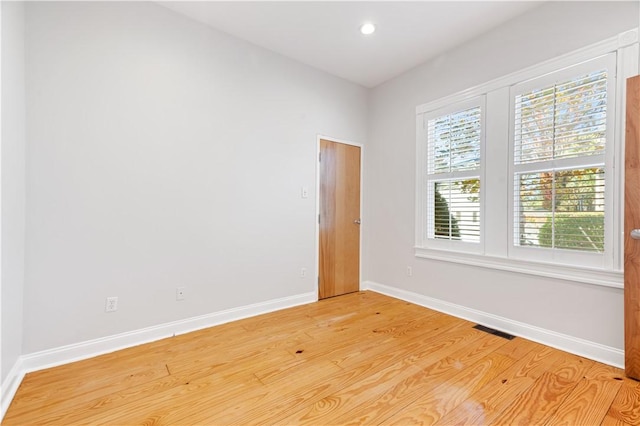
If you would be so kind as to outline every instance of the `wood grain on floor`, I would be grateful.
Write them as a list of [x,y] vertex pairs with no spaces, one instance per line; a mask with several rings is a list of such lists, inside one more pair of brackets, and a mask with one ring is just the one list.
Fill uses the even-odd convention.
[[5,417],[3,425],[48,424],[241,425],[349,424],[528,425],[640,425],[640,384],[625,377],[621,370],[519,338],[509,340],[472,328],[475,324],[372,292],[358,292],[182,335],[26,375]]

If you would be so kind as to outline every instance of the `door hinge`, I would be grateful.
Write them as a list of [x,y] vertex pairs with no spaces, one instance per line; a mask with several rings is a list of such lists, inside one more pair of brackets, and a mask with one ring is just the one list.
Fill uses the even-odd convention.
[[318,157],[318,161],[321,162],[321,153],[319,153]]
[[318,224],[320,224],[320,214],[318,214]]

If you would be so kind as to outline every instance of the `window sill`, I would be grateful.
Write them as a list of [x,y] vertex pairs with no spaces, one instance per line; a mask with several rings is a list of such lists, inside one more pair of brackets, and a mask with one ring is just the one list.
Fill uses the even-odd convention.
[[520,260],[470,253],[466,253],[415,247],[415,257],[457,263],[491,269],[506,271],[570,281],[621,289],[624,289],[624,279],[622,271],[610,271],[599,269]]

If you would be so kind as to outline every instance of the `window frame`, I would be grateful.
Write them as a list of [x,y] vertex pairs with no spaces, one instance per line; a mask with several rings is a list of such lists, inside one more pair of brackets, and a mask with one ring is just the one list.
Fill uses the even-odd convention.
[[[509,228],[511,236],[507,257],[520,260],[534,260],[540,262],[579,266],[590,266],[605,270],[614,270],[615,239],[613,234],[614,220],[618,214],[614,204],[614,194],[622,189],[613,184],[614,165],[616,146],[623,141],[616,140],[616,117],[619,112],[616,107],[617,95],[617,52],[610,52],[589,60],[515,84],[510,87],[509,168],[508,172],[509,188]],[[516,231],[515,208],[517,193],[515,186],[515,174],[530,169],[539,169],[535,165],[545,163],[560,171],[569,165],[571,169],[593,166],[601,164],[605,171],[605,181],[604,252],[599,253],[551,248],[522,246],[515,244],[514,236]],[[606,141],[605,152],[597,157],[604,161],[589,161],[586,156],[548,160],[541,162],[516,165],[514,161],[515,151],[515,97],[536,88],[568,80],[598,69],[607,69],[607,94]],[[579,158],[586,158],[580,162]]]
[[[624,110],[626,78],[639,74],[638,28],[600,42],[455,94],[438,99],[416,107],[416,175],[415,198],[416,202],[414,255],[418,258],[423,258],[546,277],[587,284],[618,288],[623,288],[622,259],[623,255],[624,159]],[[607,194],[613,198],[609,202],[612,206],[613,214],[608,214],[612,252],[607,262],[596,265],[590,262],[581,264],[556,258],[548,259],[533,258],[524,253],[516,254],[511,247],[513,240],[513,201],[509,195],[513,189],[512,154],[513,122],[511,108],[511,87],[527,81],[590,61],[615,52],[616,72],[613,111],[608,111],[608,124],[613,121],[613,128],[608,127],[607,132],[613,132],[613,143],[606,155],[610,156],[607,173]],[[425,114],[456,105],[481,96],[485,96],[485,108],[483,112],[483,130],[485,143],[481,152],[481,166],[484,170],[481,180],[481,249],[475,251],[453,245],[425,244],[424,234],[426,221],[426,163]],[[492,204],[501,207],[491,209]],[[538,248],[518,247],[537,250]]]
[[[420,209],[423,213],[416,223],[418,228],[416,246],[426,247],[435,249],[456,251],[468,253],[482,253],[484,238],[483,232],[484,204],[483,199],[484,193],[482,189],[484,174],[484,164],[482,160],[484,156],[485,127],[484,120],[486,107],[484,94],[453,104],[426,112],[419,121],[417,130],[418,134],[418,139],[424,142],[419,144],[422,149],[417,158],[417,168],[424,172],[421,184],[417,185],[416,199],[420,204]],[[480,181],[480,229],[479,242],[469,242],[449,239],[429,238],[429,228],[428,219],[431,202],[428,196],[430,183],[437,181],[449,181],[457,179],[463,179],[477,176]],[[428,173],[428,154],[429,150],[428,127],[429,120],[467,110],[476,107],[480,108],[480,164],[477,169],[442,173]]]

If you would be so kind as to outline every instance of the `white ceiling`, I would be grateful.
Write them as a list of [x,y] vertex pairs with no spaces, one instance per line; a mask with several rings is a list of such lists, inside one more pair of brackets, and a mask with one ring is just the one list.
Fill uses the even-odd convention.
[[[393,1],[380,2],[358,1],[353,2],[333,1],[329,2],[293,1],[240,1],[180,1],[160,3],[168,8],[234,36],[366,87],[373,87],[406,71],[455,46],[465,42],[514,17],[540,5],[540,1],[437,1],[415,2]],[[359,28],[364,21],[374,22],[378,28],[371,36],[360,35]]]

